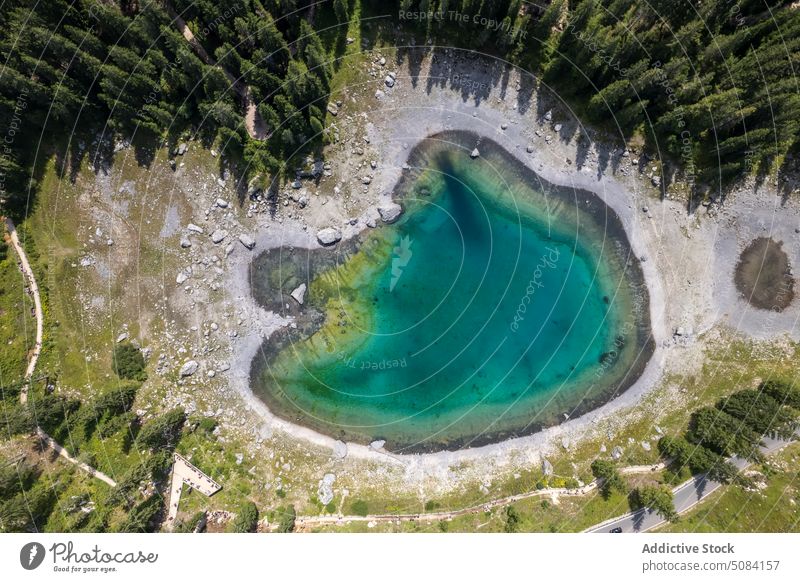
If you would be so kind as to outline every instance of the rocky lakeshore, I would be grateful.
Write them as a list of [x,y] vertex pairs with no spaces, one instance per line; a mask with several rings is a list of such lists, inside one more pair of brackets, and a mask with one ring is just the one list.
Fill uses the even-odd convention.
[[[338,107],[331,126],[335,136],[324,161],[311,160],[297,172],[295,180],[273,193],[251,183],[241,211],[234,212],[215,203],[220,194],[210,194],[208,206],[199,205],[201,235],[184,224],[190,253],[202,264],[203,248],[233,248],[218,265],[225,275],[203,299],[199,288],[192,291],[194,304],[202,304],[209,320],[224,319],[226,312],[240,323],[214,355],[229,367],[222,373],[211,367],[202,353],[190,355],[199,367],[185,382],[214,370],[214,382],[239,395],[254,414],[234,421],[253,425],[258,438],[276,435],[325,449],[333,456],[403,467],[403,480],[454,483],[447,469],[466,461],[474,464],[474,476],[499,465],[536,462],[595,433],[597,425],[615,411],[627,411],[670,371],[686,374],[702,365],[704,336],[720,325],[746,336],[768,339],[787,333],[796,338],[797,301],[771,317],[747,304],[735,289],[732,276],[740,252],[756,234],[782,240],[792,265],[800,261],[797,230],[800,214],[795,201],[782,201],[770,184],[741,187],[721,199],[687,213],[681,183],[660,180],[661,163],[640,150],[585,128],[553,94],[529,91],[525,73],[505,70],[505,64],[442,51],[433,58],[426,57],[412,75],[404,66],[395,66],[392,87],[370,71],[388,70],[392,64],[380,65],[378,55],[364,64],[366,82],[333,97]],[[269,248],[310,249],[344,244],[364,229],[396,218],[392,192],[414,144],[433,133],[458,129],[486,134],[547,180],[562,186],[593,191],[617,213],[641,265],[649,289],[651,325],[656,344],[653,357],[637,382],[624,395],[587,414],[530,436],[458,451],[398,457],[385,454],[380,446],[347,445],[276,417],[250,392],[249,369],[265,338],[294,322],[290,313],[267,312],[252,299],[249,268],[255,255]],[[177,268],[176,275],[190,275],[170,295],[170,302],[184,310],[188,286],[198,282],[197,262]],[[758,232],[749,233],[736,218],[746,212],[755,217]],[[217,244],[209,234],[225,235]],[[178,359],[176,369],[186,364]]]

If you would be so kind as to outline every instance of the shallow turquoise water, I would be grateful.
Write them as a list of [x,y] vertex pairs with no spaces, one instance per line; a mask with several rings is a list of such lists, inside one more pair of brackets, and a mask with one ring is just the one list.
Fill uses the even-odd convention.
[[548,211],[544,194],[537,194],[514,173],[503,171],[504,155],[501,149],[474,162],[462,151],[434,146],[424,156],[425,165],[403,181],[405,214],[398,223],[368,233],[359,250],[313,280],[308,291],[311,304],[328,313],[325,325],[309,338],[293,342],[259,368],[259,393],[276,412],[331,435],[352,440],[386,439],[388,449],[401,450],[456,448],[529,432],[590,408],[621,387],[642,344],[638,325],[625,325],[631,314],[629,287],[615,260],[604,260],[618,251],[604,250],[607,241],[590,238],[592,228],[582,226],[578,208],[562,202]]

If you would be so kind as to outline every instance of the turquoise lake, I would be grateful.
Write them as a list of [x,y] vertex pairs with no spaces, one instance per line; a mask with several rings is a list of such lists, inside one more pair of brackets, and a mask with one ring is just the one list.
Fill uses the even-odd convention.
[[[399,452],[418,452],[475,446],[533,432],[593,409],[623,391],[637,378],[652,353],[647,290],[618,218],[599,198],[588,192],[557,188],[543,181],[492,141],[481,140],[479,159],[468,156],[479,137],[469,133],[451,132],[426,139],[414,150],[394,195],[405,211],[397,223],[363,231],[360,237],[331,249],[267,251],[255,261],[251,274],[254,295],[267,307],[297,317],[298,328],[269,339],[253,362],[252,387],[276,414],[339,439],[364,443],[383,438],[387,449]],[[288,295],[299,282],[309,283],[305,305],[299,306]]]

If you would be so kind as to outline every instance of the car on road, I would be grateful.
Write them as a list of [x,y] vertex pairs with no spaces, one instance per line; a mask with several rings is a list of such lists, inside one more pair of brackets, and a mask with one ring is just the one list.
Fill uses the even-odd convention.
[[621,527],[616,527],[609,530],[609,533],[622,533],[622,531],[623,531]]

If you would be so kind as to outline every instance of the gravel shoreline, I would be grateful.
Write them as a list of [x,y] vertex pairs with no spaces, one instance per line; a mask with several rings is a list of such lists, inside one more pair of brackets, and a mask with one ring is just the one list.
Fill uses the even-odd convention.
[[[546,180],[558,185],[594,191],[620,217],[635,255],[645,259],[641,266],[649,290],[651,324],[656,348],[642,375],[623,395],[588,413],[532,435],[463,450],[407,455],[393,455],[348,442],[347,453],[352,458],[399,462],[407,466],[406,473],[419,470],[428,473],[472,459],[505,464],[516,458],[536,461],[559,447],[569,447],[614,413],[634,405],[661,380],[665,371],[692,367],[702,357],[701,334],[720,323],[752,338],[769,339],[786,332],[798,340],[799,300],[778,315],[754,309],[736,292],[732,274],[742,248],[749,242],[748,231],[737,225],[736,217],[758,227],[758,234],[782,240],[792,264],[800,264],[800,236],[794,231],[800,223],[800,212],[795,202],[779,208],[775,193],[740,190],[732,193],[728,201],[687,215],[683,201],[659,198],[655,182],[636,170],[622,144],[614,148],[606,140],[592,139],[592,130],[581,126],[563,103],[533,104],[522,112],[514,98],[515,72],[503,87],[494,85],[499,76],[490,61],[479,68],[467,61],[452,64],[460,84],[413,82],[405,70],[398,71],[394,88],[380,87],[385,93],[370,113],[367,128],[368,143],[378,152],[379,168],[370,187],[381,195],[354,225],[332,213],[326,219],[342,231],[343,240],[355,235],[369,218],[377,217],[377,206],[390,201],[393,188],[413,146],[429,135],[447,130],[465,130],[488,136]],[[231,368],[231,383],[268,425],[298,439],[336,450],[337,440],[276,417],[249,389],[249,368],[265,337],[290,321],[262,311],[250,294],[248,269],[254,255],[237,254],[233,258],[227,293],[258,318],[257,330],[238,339]],[[254,237],[258,251],[285,245],[308,249],[318,246],[315,236],[290,220],[261,230]],[[462,89],[465,76],[476,86],[490,87],[485,95],[465,97]],[[574,138],[579,132],[590,136],[590,147],[579,146]],[[425,82],[426,65],[418,73]],[[691,352],[694,364],[686,360]]]

